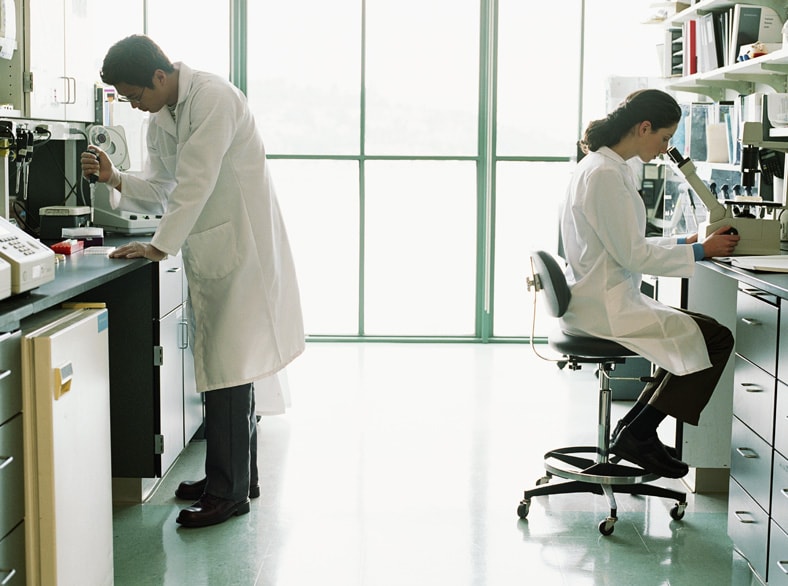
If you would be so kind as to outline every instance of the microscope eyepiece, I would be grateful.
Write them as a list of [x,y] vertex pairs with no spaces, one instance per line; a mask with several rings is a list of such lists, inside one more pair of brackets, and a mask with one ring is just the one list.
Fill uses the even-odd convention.
[[667,149],[667,154],[674,163],[678,165],[682,165],[686,160],[679,151],[677,147],[672,146]]

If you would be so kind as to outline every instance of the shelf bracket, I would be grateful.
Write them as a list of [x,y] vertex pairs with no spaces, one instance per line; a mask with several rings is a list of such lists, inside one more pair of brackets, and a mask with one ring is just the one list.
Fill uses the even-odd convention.
[[[724,75],[726,79],[744,82],[752,84],[765,84],[771,86],[777,93],[784,93],[786,90],[786,79],[785,75],[773,74],[760,74],[756,73],[752,74],[743,74],[729,73]],[[740,95],[745,92],[739,91]],[[751,87],[749,91],[753,91]]]
[[[739,94],[747,94],[752,93],[754,89],[751,81],[742,81],[733,78],[732,74],[725,74],[725,80],[704,80],[703,84],[712,87],[723,89],[727,89],[735,91]],[[745,75],[740,76],[745,78]]]
[[705,86],[687,86],[679,84],[666,86],[668,89],[681,92],[693,93],[709,97],[712,101],[717,102],[724,99],[724,88],[718,88]]

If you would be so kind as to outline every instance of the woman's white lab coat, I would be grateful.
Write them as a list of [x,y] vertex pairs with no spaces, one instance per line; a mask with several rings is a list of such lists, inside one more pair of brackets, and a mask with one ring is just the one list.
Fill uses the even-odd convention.
[[572,295],[568,310],[561,320],[562,328],[569,333],[583,334],[614,340],[674,374],[684,375],[711,367],[703,336],[692,318],[641,293],[640,288],[642,275],[689,277],[695,272],[693,246],[678,243],[676,238],[645,238],[646,212],[631,169],[624,160],[611,149],[603,147],[589,154],[578,164],[570,185],[567,202],[562,213],[561,229],[568,266],[566,272]]
[[304,334],[298,286],[291,251],[268,169],[263,144],[243,94],[221,77],[179,66],[179,94],[174,118],[166,107],[151,116],[147,137],[149,155],[144,179],[123,173],[121,207],[124,200],[148,205],[157,201],[165,211],[151,243],[167,254],[182,252],[189,286],[189,298],[194,317],[194,351],[197,388],[201,392],[253,382],[279,371],[304,350]]

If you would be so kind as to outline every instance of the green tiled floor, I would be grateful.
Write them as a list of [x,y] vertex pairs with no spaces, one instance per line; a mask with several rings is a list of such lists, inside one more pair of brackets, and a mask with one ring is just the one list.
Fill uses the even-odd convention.
[[[287,371],[294,406],[284,416],[264,417],[260,425],[261,498],[253,500],[251,513],[214,527],[184,530],[174,522],[179,509],[187,504],[172,497],[178,481],[201,477],[205,443],[193,441],[149,501],[142,505],[118,506],[114,512],[116,585],[413,586],[605,585],[638,586],[750,585],[751,579],[746,563],[735,554],[726,532],[727,495],[689,495],[687,513],[681,522],[669,518],[670,501],[623,495],[617,497],[619,520],[611,537],[602,537],[596,526],[608,513],[606,499],[592,495],[562,495],[535,498],[527,522],[515,514],[522,491],[542,475],[541,458],[545,450],[565,445],[593,443],[595,435],[596,383],[592,371],[568,372],[534,358],[526,345],[314,344]],[[628,406],[615,403],[614,419]]]

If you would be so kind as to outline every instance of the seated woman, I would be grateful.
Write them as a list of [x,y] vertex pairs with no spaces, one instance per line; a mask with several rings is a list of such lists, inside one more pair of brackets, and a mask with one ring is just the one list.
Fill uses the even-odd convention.
[[627,159],[637,156],[645,163],[665,153],[681,117],[680,107],[669,94],[650,89],[635,92],[605,118],[590,123],[580,144],[586,155],[575,169],[560,221],[567,265],[566,274],[573,295],[561,327],[568,333],[612,339],[657,365],[654,381],[647,383],[638,400],[614,430],[610,452],[664,477],[679,478],[688,473],[688,466],[658,440],[657,426],[669,415],[683,422],[695,425],[709,400],[733,349],[733,336],[727,328],[709,317],[672,308],[640,293],[641,275],[691,277],[697,261],[707,257],[731,255],[739,239],[725,226],[699,243],[697,233],[683,238],[646,237],[646,211]]

